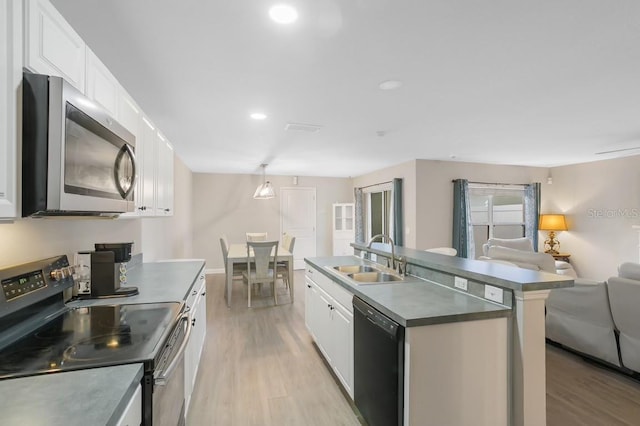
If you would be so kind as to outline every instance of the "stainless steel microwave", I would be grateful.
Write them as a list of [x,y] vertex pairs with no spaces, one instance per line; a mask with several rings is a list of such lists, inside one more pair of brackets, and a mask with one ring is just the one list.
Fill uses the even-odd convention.
[[136,177],[135,137],[115,120],[103,109],[85,96],[62,78],[25,72],[23,76],[22,217],[65,216],[83,216],[114,217],[134,210],[134,192]]

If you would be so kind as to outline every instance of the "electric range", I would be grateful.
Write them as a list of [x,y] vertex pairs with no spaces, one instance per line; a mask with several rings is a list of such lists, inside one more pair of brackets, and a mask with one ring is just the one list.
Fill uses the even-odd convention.
[[0,283],[2,287],[0,294],[0,380],[42,374],[143,362],[145,372],[141,383],[143,396],[143,425],[159,424],[165,419],[173,419],[168,423],[174,425],[183,421],[183,401],[174,396],[183,394],[184,378],[182,357],[190,332],[190,322],[183,303],[177,302],[114,305],[69,308],[64,303],[64,291],[74,285],[72,268],[65,255],[0,270]]

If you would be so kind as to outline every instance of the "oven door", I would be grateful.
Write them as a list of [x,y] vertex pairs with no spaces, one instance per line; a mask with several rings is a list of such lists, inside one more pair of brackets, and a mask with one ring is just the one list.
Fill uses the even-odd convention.
[[173,426],[185,424],[184,411],[184,385],[185,381],[184,354],[191,331],[191,322],[187,311],[180,317],[179,322],[174,331],[167,341],[159,362],[158,369],[154,373],[154,380],[152,404],[152,421],[154,426]]

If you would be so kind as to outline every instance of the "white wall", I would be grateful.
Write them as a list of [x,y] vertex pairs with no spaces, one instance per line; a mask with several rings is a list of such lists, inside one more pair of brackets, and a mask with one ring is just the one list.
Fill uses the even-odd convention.
[[466,179],[477,182],[517,184],[526,184],[536,182],[542,183],[542,208],[544,209],[548,201],[546,185],[549,169],[545,168],[517,166],[512,166],[446,161],[416,160],[417,173],[417,227],[416,248],[421,249],[444,246],[450,247],[452,243],[453,197],[453,179]]
[[417,219],[416,214],[417,210],[416,199],[416,159],[408,162],[403,163],[360,176],[353,178],[353,184],[354,188],[368,186],[391,181],[395,178],[403,178],[403,200],[404,222],[404,246],[412,248],[416,248],[416,239]]
[[[230,243],[245,242],[245,232],[267,232],[270,238],[280,238],[280,197],[267,200],[254,200],[252,196],[256,188],[262,181],[262,175],[222,174],[213,174],[195,173],[193,177],[193,256],[201,258],[206,258],[208,269],[220,269],[224,268],[219,239],[222,235],[226,235]],[[353,186],[350,178],[298,177],[298,187],[316,187],[317,229],[317,256],[328,256],[332,254],[332,204],[338,202],[353,202]],[[271,181],[278,196],[281,187],[293,187],[293,179],[289,176],[277,176],[267,175],[267,179]]]
[[579,276],[590,279],[605,280],[611,276],[617,275],[617,266],[624,261],[638,262],[638,231],[632,229],[632,225],[640,225],[640,155],[623,158],[552,168],[553,185],[544,185],[549,201],[542,213],[565,213],[569,231],[556,233],[561,245],[561,251],[571,253],[571,261]]

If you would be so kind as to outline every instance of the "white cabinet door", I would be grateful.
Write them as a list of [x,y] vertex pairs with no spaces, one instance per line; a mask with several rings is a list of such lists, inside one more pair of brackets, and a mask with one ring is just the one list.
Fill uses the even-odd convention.
[[21,53],[22,37],[22,3],[17,0],[5,0],[0,5],[0,218],[13,218],[17,215],[16,199],[16,186],[18,134],[22,127],[18,125],[17,101],[22,79],[22,57]]
[[141,111],[135,102],[124,89],[118,85],[118,101],[116,118],[120,124],[132,133],[135,137],[135,146],[134,150],[136,159],[136,186],[134,194],[134,198],[135,208],[134,212],[126,213],[119,216],[123,218],[134,217],[138,217],[142,215],[143,197],[143,175],[144,139],[141,135],[142,131]]
[[202,272],[197,281],[193,286],[194,290],[187,300],[187,304],[191,309],[190,313],[192,324],[192,329],[190,337],[185,353],[185,410],[189,410],[190,401],[197,378],[198,369],[205,341],[206,333],[206,282],[204,272]]
[[307,266],[305,296],[305,322],[318,347],[327,361],[334,371],[349,395],[353,398],[353,313],[338,300],[346,303],[351,300],[352,295],[330,279],[311,267]]
[[85,44],[80,37],[48,0],[30,0],[24,2],[25,8],[25,33],[26,39],[24,44],[25,52],[25,67],[35,72],[62,77],[83,93],[85,89]]
[[353,398],[353,315],[338,303],[334,303],[332,311],[332,325],[331,327],[333,335],[332,356],[334,371],[351,397]]
[[173,180],[174,166],[174,154],[172,145],[160,134],[158,134],[158,166],[159,166],[157,178],[157,203],[156,214],[160,216],[173,216],[173,190],[174,184]]
[[140,134],[140,142],[143,147],[142,158],[138,157],[138,164],[141,164],[141,173],[139,176],[141,188],[140,192],[141,204],[139,208],[143,216],[155,216],[155,203],[156,159],[157,131],[154,125],[143,115],[141,115]]
[[117,80],[108,69],[91,50],[87,46],[86,51],[86,87],[85,92],[86,96],[94,101],[107,110],[112,117],[117,117],[118,98],[120,86]]
[[354,203],[337,203],[333,205],[333,228],[332,232],[333,236],[333,256],[353,255],[353,248],[349,245],[355,240],[354,221]]

